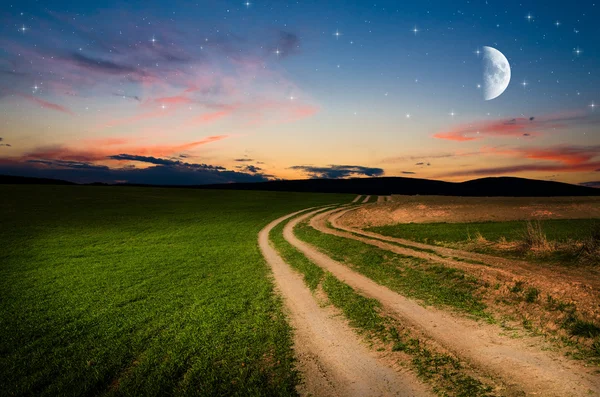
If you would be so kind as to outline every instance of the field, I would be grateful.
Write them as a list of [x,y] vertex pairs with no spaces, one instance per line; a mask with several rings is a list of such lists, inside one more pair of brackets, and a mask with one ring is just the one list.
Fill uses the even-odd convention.
[[600,395],[600,278],[598,265],[564,248],[573,245],[594,255],[596,219],[584,215],[595,212],[598,198],[529,199],[362,196],[180,189],[62,186],[2,186],[0,294],[0,386],[6,395],[156,395],[449,396]]
[[297,209],[348,200],[346,196],[308,194],[107,187],[25,186],[0,185],[2,201],[0,213],[0,303],[0,387],[3,395],[166,395],[293,395],[298,379],[294,370],[290,331],[256,243],[256,234],[270,220]]

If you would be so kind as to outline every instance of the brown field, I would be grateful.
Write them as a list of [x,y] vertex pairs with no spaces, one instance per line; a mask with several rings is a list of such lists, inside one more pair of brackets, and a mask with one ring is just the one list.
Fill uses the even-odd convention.
[[345,225],[360,228],[389,225],[400,223],[422,223],[445,222],[450,223],[523,220],[538,219],[567,219],[600,218],[600,197],[563,197],[541,198],[481,197],[415,196],[393,196],[391,201],[379,201],[345,214],[342,220]]

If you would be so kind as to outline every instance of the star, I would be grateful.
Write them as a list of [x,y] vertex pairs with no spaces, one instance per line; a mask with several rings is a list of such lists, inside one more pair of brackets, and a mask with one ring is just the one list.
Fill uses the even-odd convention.
[[336,30],[336,31],[333,35],[337,38],[335,39],[339,39],[339,37],[343,34],[338,31],[340,30]]
[[589,106],[592,110],[593,112],[595,109],[596,105],[597,106],[592,100],[592,102]]
[[406,118],[410,118],[411,116],[411,114],[407,113],[406,116]]
[[161,107],[163,110],[166,109],[166,105],[162,104]]
[[22,25],[22,27],[18,29],[23,33],[24,34],[26,30],[28,30],[25,25]]
[[36,83],[32,88],[32,89],[34,93],[38,91],[39,88]]
[[561,23],[557,20],[554,24],[555,24],[556,27],[559,27]]
[[526,81],[527,80],[523,80],[523,82],[521,84],[525,89],[528,84]]
[[277,48],[274,52],[277,56],[278,58],[279,56],[282,52]]
[[529,13],[526,17],[526,19],[530,22],[533,18],[533,16]]
[[245,8],[249,8],[252,3],[251,3],[248,1],[247,1],[243,4],[247,7]]
[[479,48],[477,50],[476,48],[476,51],[473,52],[478,56],[482,53],[481,52]]
[[153,43],[151,44],[155,44],[157,40],[156,40],[154,35],[153,35],[150,41]]
[[448,114],[452,117],[454,117],[456,114],[453,110]]
[[481,88],[481,84],[477,84],[477,88],[480,89]]
[[292,101],[296,98],[293,96],[291,96],[289,97],[290,101]]
[[582,50],[578,47],[574,49],[573,52],[578,56],[584,51]]
[[416,24],[412,31],[415,35],[419,32],[418,27],[417,29]]

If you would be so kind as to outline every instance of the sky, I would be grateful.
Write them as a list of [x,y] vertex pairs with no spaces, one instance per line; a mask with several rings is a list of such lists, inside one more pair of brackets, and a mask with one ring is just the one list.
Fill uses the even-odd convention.
[[[493,176],[514,176],[600,186],[600,0],[557,1],[318,1],[255,0],[217,1],[146,0],[124,1],[54,0],[9,2],[0,5],[0,174],[57,178],[79,182],[186,184],[244,182],[282,179],[399,176],[457,181]],[[485,100],[486,46],[499,50],[506,58],[511,70],[509,85],[497,98]]]

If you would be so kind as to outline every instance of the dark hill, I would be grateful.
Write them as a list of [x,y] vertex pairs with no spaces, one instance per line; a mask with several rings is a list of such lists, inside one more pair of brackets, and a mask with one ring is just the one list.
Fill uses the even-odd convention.
[[33,184],[56,185],[76,185],[76,183],[71,182],[57,179],[45,178],[40,178],[19,176],[5,175],[0,175],[0,184]]
[[600,189],[558,182],[536,180],[511,177],[495,177],[478,179],[459,183],[425,179],[398,177],[382,177],[378,178],[330,179],[287,180],[250,183],[242,183],[198,186],[199,188],[218,189],[253,190],[341,193],[380,195],[398,194],[409,195],[487,196],[528,197],[561,196],[595,196],[600,195]]
[[[240,183],[186,186],[163,185],[159,187],[244,190],[281,191],[358,194],[379,195],[399,194],[410,195],[482,196],[533,197],[562,196],[600,196],[600,189],[558,182],[536,180],[512,177],[496,177],[484,178],[463,182],[449,182],[434,180],[400,177],[381,177],[377,178],[328,179],[284,180],[250,183]],[[0,184],[34,184],[77,185],[74,183],[62,180],[0,175]],[[158,185],[120,184],[117,186],[157,186]],[[94,183],[90,186],[110,186],[103,183]]]

